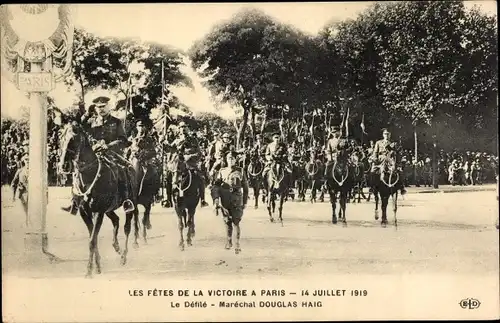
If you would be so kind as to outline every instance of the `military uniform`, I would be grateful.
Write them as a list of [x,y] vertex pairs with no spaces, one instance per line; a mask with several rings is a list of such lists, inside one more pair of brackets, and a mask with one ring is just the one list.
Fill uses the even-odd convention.
[[181,134],[180,136],[176,138],[172,144],[178,154],[182,155],[187,166],[192,169],[197,169],[201,156],[201,150],[197,138],[193,136]]
[[[340,141],[340,137],[341,136],[337,137],[334,136],[327,141],[326,145],[325,154],[327,161],[324,174],[326,177],[329,172],[330,172],[334,162],[336,160],[338,152],[338,146]],[[339,133],[340,129],[339,127],[334,127],[333,130],[334,133]]]
[[[195,174],[199,177],[200,181],[200,186],[198,189],[201,201],[201,206],[203,207],[208,205],[205,201],[205,179],[202,173],[199,168],[199,164],[202,156],[201,155],[202,153],[197,138],[193,135],[181,133],[174,141],[171,145],[176,152],[177,156],[183,160],[188,168],[189,169],[195,172]],[[173,170],[173,174],[172,183],[175,185],[177,182],[177,178],[178,172],[175,170]],[[182,121],[179,127],[187,127]]]
[[[376,172],[379,168],[381,163],[385,160],[390,152],[397,152],[398,147],[397,147],[395,142],[393,142],[389,139],[383,139],[377,141],[374,146],[373,152],[371,157],[373,161],[371,172],[372,174]],[[402,194],[405,194],[406,192],[403,181],[401,179],[397,185],[397,186],[401,191]],[[383,133],[387,134],[388,133],[387,129],[383,129]],[[397,163],[397,158],[395,160]]]
[[[292,167],[287,157],[287,148],[285,144],[281,142],[272,142],[267,145],[265,153],[266,163],[262,173],[263,178],[266,178],[269,171],[271,167],[273,161],[278,163],[282,165],[288,173],[292,173]],[[293,181],[293,176],[290,176],[290,181],[289,186],[291,190],[294,184]]]
[[[136,195],[134,181],[131,171],[132,165],[123,157],[123,150],[130,144],[127,139],[124,126],[121,120],[109,114],[102,116],[92,111],[98,107],[107,107],[110,97],[105,94],[94,99],[88,111],[82,116],[82,126],[89,135],[93,150],[97,153],[103,153],[105,158],[112,161],[111,167],[116,167],[116,171],[120,174],[118,177],[118,187],[121,197],[124,200],[123,205],[126,212],[133,211],[135,207],[131,199]],[[71,206],[61,208],[76,216],[79,199],[73,197]],[[105,149],[101,148],[105,145]]]
[[216,141],[213,147],[214,148],[211,157],[215,158],[214,159],[214,162],[209,172],[212,176],[216,171],[221,168],[224,163],[227,154],[230,150],[230,143],[228,142],[221,141]]
[[[29,176],[28,167],[23,167],[26,165],[24,164],[18,169],[17,170],[12,180],[11,185],[12,188],[14,193],[14,199],[16,195],[16,190],[18,193],[18,195],[21,199],[28,191],[28,180]],[[26,163],[28,157],[25,155],[22,159],[22,163]]]
[[372,158],[375,162],[380,163],[387,157],[388,153],[395,150],[395,142],[391,142],[390,140],[381,139],[383,140],[378,140],[375,144],[374,149],[372,154]]
[[102,118],[97,116],[84,116],[83,121],[84,126],[90,135],[94,144],[102,140],[107,145],[108,149],[121,155],[128,144],[128,142],[122,121],[110,115]]
[[[137,183],[140,183],[145,175],[141,167],[146,167],[146,172],[151,172],[154,174],[149,176],[153,178],[158,178],[159,176],[157,171],[155,162],[157,141],[147,130],[142,133],[138,133],[135,137],[132,137],[130,141],[132,142],[129,152],[130,154],[129,159],[134,167],[136,178]],[[144,122],[140,121],[137,124],[137,126],[145,126]]]
[[231,215],[234,224],[238,224],[243,216],[243,211],[247,203],[249,188],[247,179],[242,169],[240,167],[234,166],[225,167],[218,171],[215,177],[211,191],[211,195],[217,207],[220,205],[230,212],[228,214],[224,214],[226,223],[231,220],[228,216]]

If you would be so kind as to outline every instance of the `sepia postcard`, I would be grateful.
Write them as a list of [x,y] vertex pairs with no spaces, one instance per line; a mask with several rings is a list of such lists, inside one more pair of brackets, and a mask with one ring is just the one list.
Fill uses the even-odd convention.
[[2,319],[6,322],[238,322],[243,321],[496,320],[500,318],[498,172],[498,38],[496,1],[361,1],[355,2],[51,4],[10,4],[0,6],[1,44],[1,181]]

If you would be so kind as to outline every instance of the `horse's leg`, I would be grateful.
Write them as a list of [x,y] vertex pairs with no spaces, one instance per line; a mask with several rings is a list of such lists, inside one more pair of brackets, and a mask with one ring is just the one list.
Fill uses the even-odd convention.
[[255,180],[252,186],[253,186],[254,202],[255,200],[254,207],[256,210],[258,207],[259,197],[259,193],[260,189],[258,184]]
[[192,246],[192,239],[194,238],[195,234],[195,222],[194,218],[196,210],[196,208],[188,208],[187,213],[188,218],[187,225],[188,229],[187,236],[187,241],[186,241],[188,246]]
[[147,203],[146,202],[145,209],[145,210],[143,218],[143,238],[146,245],[147,243],[147,230],[151,229],[152,227],[150,223],[150,218],[151,204]]
[[379,206],[379,195],[380,195],[378,191],[374,189],[373,188],[373,193],[375,201],[375,220],[378,220],[379,218],[378,208]]
[[133,210],[134,228],[134,241],[133,246],[136,250],[139,246],[138,242],[139,236],[139,214],[138,207],[136,204],[136,207],[134,211]]
[[117,214],[113,211],[107,213],[106,214],[111,221],[112,221],[113,227],[113,243],[112,245],[114,249],[117,253],[120,253],[120,249],[119,244],[117,237],[119,229],[119,218]]
[[336,208],[336,194],[335,190],[330,187],[329,186],[330,204],[331,202],[332,212],[332,223],[335,224],[337,223]]
[[394,223],[396,230],[397,228],[397,207],[398,191],[396,190],[392,195],[393,212],[394,218]]
[[381,199],[382,219],[381,223],[383,227],[386,227],[387,223],[388,223],[387,218],[387,209],[389,197],[389,195],[387,192],[383,192],[385,193],[381,194]]
[[321,180],[319,189],[320,191],[320,195],[319,200],[320,202],[324,202],[325,189],[325,185],[324,180]]
[[226,226],[227,240],[224,248],[228,250],[232,248],[232,239],[233,229],[232,222],[231,218],[231,210],[228,209],[228,212],[230,212],[227,216],[224,217],[224,221]]
[[284,194],[280,194],[279,205],[278,209],[279,213],[279,219],[282,226],[283,226],[283,220],[282,216],[283,210],[283,205],[285,200],[285,196]]
[[[94,222],[93,224],[92,218],[89,220],[92,221],[92,228],[90,233],[89,242],[89,257],[87,267],[87,271],[86,278],[91,278],[92,276],[93,267],[95,251],[96,233],[96,231],[99,232],[96,229],[97,225],[97,220],[95,225]],[[92,214],[89,216],[92,217]]]
[[184,251],[185,246],[184,243],[183,231],[184,227],[184,220],[186,216],[185,212],[187,212],[183,209],[179,209],[176,205],[176,212],[178,216],[178,225],[180,236],[179,247],[181,251]]
[[101,263],[100,261],[101,259],[98,246],[98,235],[103,222],[104,214],[105,213],[99,213],[97,217],[96,223],[94,227],[94,231],[92,239],[93,239],[94,249],[94,254],[96,265],[96,270],[97,274],[101,274]]
[[345,190],[341,190],[340,194],[339,207],[339,219],[342,220],[344,226],[348,225],[347,224],[346,219],[346,206],[348,197],[347,196],[347,191]]
[[311,191],[310,202],[313,203],[316,201],[316,181],[313,177],[311,184]]
[[129,212],[126,213],[126,221],[124,226],[125,238],[125,248],[122,253],[121,260],[121,264],[124,265],[126,264],[128,251],[128,244],[130,232],[131,231],[132,219],[134,215],[133,213],[137,210],[137,207],[135,211]]
[[272,189],[268,189],[267,192],[267,207],[269,215],[270,221],[270,222],[274,222],[273,214],[273,210],[272,205],[273,205],[272,196]]
[[170,174],[168,174],[166,180],[166,201],[165,206],[168,208],[172,207],[173,203],[173,192],[172,179],[172,175]]

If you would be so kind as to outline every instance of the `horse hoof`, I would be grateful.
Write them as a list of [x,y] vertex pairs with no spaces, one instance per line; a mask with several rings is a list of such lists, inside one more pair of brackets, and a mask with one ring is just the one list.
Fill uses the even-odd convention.
[[145,237],[143,241],[145,245],[148,245],[148,242],[146,238]]
[[101,274],[101,272],[102,272],[100,268],[98,268],[97,270],[96,268],[96,272],[97,274]]
[[116,253],[120,254],[121,251],[119,246],[117,245],[113,245],[113,247]]
[[139,247],[139,244],[136,242],[133,243],[133,248],[136,249],[140,248]]
[[86,279],[92,279],[93,277],[91,273],[87,273],[85,276]]
[[152,229],[152,225],[151,224],[147,224],[146,227],[146,229],[151,230]]
[[255,204],[254,209],[258,209],[258,206],[256,205]]
[[343,223],[343,227],[347,227],[347,222],[345,221],[341,222]]
[[241,248],[235,248],[235,254],[239,254],[241,252]]
[[191,247],[193,245],[192,242],[193,241],[188,241],[186,242],[188,247]]
[[184,251],[185,249],[185,248],[184,244],[180,245],[179,246],[180,251]]
[[126,264],[127,260],[125,256],[122,256],[121,259],[121,265],[124,266]]
[[225,246],[225,249],[228,250],[232,248],[232,244],[227,243]]
[[337,224],[337,218],[333,217],[335,218],[332,218],[332,224]]
[[273,223],[274,221],[274,219],[272,218],[270,218],[270,222]]

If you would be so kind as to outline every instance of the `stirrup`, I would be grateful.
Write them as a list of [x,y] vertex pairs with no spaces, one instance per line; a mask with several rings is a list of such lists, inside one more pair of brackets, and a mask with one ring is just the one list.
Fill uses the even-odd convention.
[[126,199],[122,204],[122,208],[123,207],[125,212],[131,212],[135,210],[135,207],[133,203],[130,199]]

